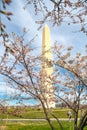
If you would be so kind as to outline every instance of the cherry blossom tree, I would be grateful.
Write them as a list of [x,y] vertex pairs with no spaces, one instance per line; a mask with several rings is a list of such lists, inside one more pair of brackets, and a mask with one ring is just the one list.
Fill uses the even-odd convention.
[[[46,0],[26,0],[25,3],[24,9],[27,9],[30,5],[31,7],[31,3],[33,5],[33,9],[34,9],[32,13],[35,12],[35,15],[39,15],[40,17],[40,19],[37,19],[36,22],[38,24],[40,24],[40,28],[39,26],[40,29],[45,22],[50,22],[54,25],[60,26],[63,23],[65,23],[69,25],[69,26],[73,24],[78,24],[80,27],[81,28],[77,31],[81,31],[87,35],[87,29],[86,31],[87,23],[87,16],[86,18],[87,10],[87,0],[75,0],[77,1],[69,0],[49,0],[49,4]],[[6,9],[6,5],[11,5],[9,4],[13,1],[9,0],[1,0],[0,3],[1,1],[3,5],[1,9],[0,10],[0,14],[2,15],[4,15],[9,19],[7,20],[11,20],[11,17],[9,17],[13,14],[12,12],[8,12]],[[0,20],[0,26],[2,33],[5,30],[6,26],[7,25],[3,25],[5,24]]]
[[35,22],[41,25],[44,24],[44,23],[49,21],[50,22],[54,25],[61,25],[63,23],[67,23],[69,25],[76,24],[80,25],[80,30],[77,31],[81,31],[87,35],[87,29],[86,31],[87,23],[86,21],[87,17],[86,18],[87,10],[87,0],[75,0],[77,1],[69,0],[49,0],[49,4],[47,1],[43,0],[26,0],[26,2],[25,9],[27,5],[28,6],[32,4],[34,8],[35,14],[40,16],[41,13],[41,18]]
[[[48,93],[48,91],[47,90],[43,88],[43,84],[45,77],[44,79],[42,78],[46,76],[46,73],[41,73],[41,55],[34,55],[34,53],[35,49],[31,47],[31,43],[35,41],[35,37],[30,40],[29,42],[25,43],[24,38],[23,36],[15,36],[17,35],[13,33],[12,32],[11,37],[5,31],[5,29],[6,25],[0,20],[0,36],[2,36],[2,40],[0,42],[0,46],[3,50],[1,54],[0,55],[0,74],[5,76],[6,78],[7,76],[6,81],[10,84],[12,84],[12,88],[21,92],[22,93],[20,94],[16,93],[15,92],[14,99],[18,99],[21,97],[20,101],[21,103],[24,97],[26,99],[24,100],[29,100],[32,98],[34,98],[40,102],[44,111],[47,120],[52,130],[56,130],[55,129],[49,116],[49,113],[54,117],[60,126],[61,130],[63,130],[63,125],[62,127],[61,123],[54,113],[49,109],[44,92]],[[86,104],[87,102],[87,75],[86,77],[87,71],[87,53],[84,55],[80,54],[82,53],[77,53],[75,57],[72,57],[71,54],[72,47],[68,47],[66,51],[63,45],[59,45],[58,46],[56,42],[53,49],[54,59],[51,64],[53,64],[54,68],[54,72],[53,77],[48,77],[51,79],[48,81],[53,81],[53,84],[52,84],[55,89],[55,99],[59,99],[65,103],[72,111],[74,115],[74,130],[83,130],[83,129],[87,124],[87,110],[84,110],[79,123],[78,120],[79,110],[81,110],[81,103],[85,102]],[[75,2],[68,0],[61,0],[57,1],[55,0],[51,0],[49,1],[52,6],[51,10],[48,6],[47,7],[46,1],[42,0],[31,0],[33,1],[27,0],[28,3],[24,6],[31,4],[32,4],[34,5],[35,13],[38,14],[40,13],[43,14],[43,18],[40,20],[38,20],[35,22],[41,25],[45,22],[48,21],[52,22],[53,25],[61,25],[63,21],[69,25],[74,24],[78,24],[82,25],[80,31],[85,32],[83,33],[87,34],[86,26],[87,26],[86,20],[86,16],[87,10],[86,0],[78,0]],[[11,0],[2,0],[3,6],[2,10],[1,8],[0,10],[0,14],[6,16],[11,21],[10,17],[13,13],[6,10],[6,5],[11,3]],[[23,97],[21,94],[24,93],[24,94],[28,96]],[[24,33],[26,33],[26,30],[24,30]],[[17,114],[17,111],[13,112]],[[2,109],[5,110],[7,109]]]
[[55,96],[62,101],[72,110],[74,118],[74,130],[83,130],[83,129],[87,124],[87,111],[84,106],[83,111],[83,116],[81,113],[80,122],[78,120],[79,115],[79,111],[82,111],[81,105],[85,103],[86,105],[87,103],[87,75],[86,77],[87,69],[87,56],[86,52],[85,55],[81,56],[83,55],[79,53],[74,57],[72,57],[71,54],[72,47],[68,47],[67,50],[65,49],[63,45],[57,45],[57,42],[54,47],[55,48],[54,51],[55,58],[54,62],[53,62],[56,67],[54,73],[55,73],[54,80],[55,78],[54,82],[57,87],[56,86],[57,92],[56,90]]
[[[23,37],[17,36],[13,33],[12,34],[11,38],[7,36],[4,36],[4,38],[2,42],[1,43],[1,47],[2,47],[4,51],[3,50],[3,55],[1,55],[0,66],[0,74],[8,78],[6,78],[6,79],[9,84],[11,83],[12,88],[21,92],[18,97],[18,93],[14,93],[13,98],[13,99],[17,99],[17,97],[20,102],[20,99],[22,103],[23,99],[27,100],[34,99],[38,100],[42,106],[43,109],[47,120],[52,130],[54,130],[54,128],[52,124],[49,116],[48,113],[47,107],[45,106],[46,102],[46,98],[44,98],[43,89],[43,87],[41,85],[40,78],[42,77],[41,74],[40,70],[41,66],[41,56],[36,55],[33,53],[34,49],[30,47],[31,43],[34,41],[35,37],[28,42],[26,44],[23,40]],[[25,96],[22,96],[23,92]],[[18,98],[22,97],[21,98],[21,99]],[[10,42],[9,40],[10,38]]]
[[[47,120],[52,130],[55,130],[55,127],[53,125],[49,115],[52,115],[56,120],[60,126],[61,130],[63,130],[64,129],[61,123],[58,118],[51,110],[48,106],[45,95],[45,93],[51,94],[43,87],[45,77],[43,81],[43,77],[48,76],[46,76],[46,73],[41,73],[41,55],[35,55],[33,52],[35,51],[33,47],[31,46],[30,46],[33,41],[34,43],[35,37],[28,42],[26,44],[22,36],[16,36],[16,34],[12,33],[11,36],[5,36],[1,43],[1,47],[3,47],[3,54],[0,54],[0,74],[5,76],[7,80],[8,83],[11,84],[12,88],[16,89],[16,90],[20,91],[20,94],[16,93],[14,95],[14,99],[19,99],[20,97],[20,103],[24,102],[23,101],[23,97],[25,100],[29,100],[33,98],[39,101],[42,106],[43,109]],[[72,111],[74,116],[74,129],[77,130],[82,130],[85,126],[87,122],[87,110],[82,111],[84,112],[78,125],[78,120],[79,110],[81,110],[81,103],[87,102],[87,84],[86,75],[87,67],[86,69],[87,60],[86,55],[76,54],[76,57],[71,58],[73,57],[70,56],[72,48],[72,47],[67,48],[67,49],[68,50],[64,49],[63,45],[57,45],[57,43],[55,43],[55,45],[53,49],[54,55],[54,59],[51,64],[53,64],[54,68],[54,73],[52,77],[49,77],[48,84],[51,80],[52,85],[55,90],[55,98],[59,99],[65,103]],[[23,94],[21,93],[25,93],[25,97],[21,95]],[[17,113],[19,111],[17,111],[13,113]],[[55,100],[54,99],[50,99],[53,100]]]
[[2,36],[7,35],[6,31],[4,30],[6,30],[6,26],[2,20],[2,15],[6,16],[6,18],[10,21],[11,21],[11,17],[9,17],[13,15],[14,14],[10,11],[7,11],[6,7],[8,4],[9,6],[12,1],[10,0],[1,0],[0,3],[0,36]]

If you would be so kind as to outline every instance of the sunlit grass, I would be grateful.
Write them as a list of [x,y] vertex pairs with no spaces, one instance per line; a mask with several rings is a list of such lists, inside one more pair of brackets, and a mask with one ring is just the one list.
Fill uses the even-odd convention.
[[[27,122],[9,122],[0,124],[0,128],[4,128],[4,130],[51,130],[51,128],[50,128],[48,123],[46,122],[48,121],[42,121],[44,122],[38,121],[39,122],[35,121],[29,121]],[[64,130],[73,130],[73,122],[63,121],[61,122],[64,128]],[[55,130],[61,130],[58,124],[54,121],[53,124],[55,128]],[[84,130],[87,130],[87,128],[86,126]]]
[[[20,118],[31,119],[35,118],[33,119],[40,118],[45,118],[45,113],[44,115],[43,109],[35,109],[25,108],[25,112],[24,110],[20,115],[22,116],[18,116],[18,117],[13,115],[13,114],[15,110],[14,108],[12,109],[12,108],[7,111],[13,113],[11,114],[10,115],[5,113],[6,114],[0,114],[0,118],[4,119],[5,118]],[[59,109],[55,108],[57,109],[53,109],[52,112],[59,118],[69,118],[67,116],[67,112],[70,110],[65,108],[63,109],[57,108]],[[51,114],[50,117],[52,117]],[[21,111],[21,110],[20,109],[20,111]]]
[[[44,122],[38,121],[39,122],[33,121],[34,122],[30,121],[28,122],[12,122],[14,123],[8,122],[9,123],[4,123],[1,125],[5,127],[4,128],[6,127],[6,130],[51,130],[51,129],[48,123],[46,122],[48,121],[42,121]],[[73,128],[72,127],[71,123],[72,124],[71,122],[70,126],[68,122],[62,122],[63,127],[64,125],[64,130],[69,130],[69,127]],[[58,124],[54,121],[53,124],[55,126],[55,130],[60,130],[60,128]]]

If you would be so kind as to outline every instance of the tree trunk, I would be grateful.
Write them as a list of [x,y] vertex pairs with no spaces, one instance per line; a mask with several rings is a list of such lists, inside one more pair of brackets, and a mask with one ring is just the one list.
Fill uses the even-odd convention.
[[78,126],[78,130],[83,130],[84,128],[87,124],[87,110],[86,110],[83,116],[80,121],[79,125]]
[[46,120],[47,120],[51,128],[51,130],[55,130],[55,129],[48,115],[48,113],[42,100],[40,100],[44,111],[45,117],[46,115]]
[[75,115],[74,120],[74,130],[78,130],[77,124],[78,120],[78,111],[74,113],[74,117]]
[[55,118],[59,125],[61,130],[65,130],[64,129],[61,123],[57,117],[51,112],[51,115]]

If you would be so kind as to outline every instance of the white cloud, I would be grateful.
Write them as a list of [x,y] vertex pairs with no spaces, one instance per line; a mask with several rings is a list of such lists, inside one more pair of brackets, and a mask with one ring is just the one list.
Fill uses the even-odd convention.
[[66,46],[68,46],[72,45],[72,39],[71,41],[70,37],[62,35],[61,36],[58,32],[57,34],[52,34],[51,38],[52,40],[52,46],[56,40],[59,44],[62,44]]
[[3,17],[4,24],[6,25],[7,29],[7,30],[9,33],[14,32],[18,33],[16,34],[21,34],[22,33],[22,29],[25,27],[30,30],[29,35],[30,33],[30,36],[35,34],[37,30],[37,26],[33,17],[32,16],[31,12],[29,12],[26,8],[25,10],[23,9],[24,5],[23,1],[24,3],[24,1],[19,0],[15,0],[13,1],[12,1],[11,5],[7,7],[7,10],[12,12],[13,14],[13,16],[11,16],[11,21],[9,21]]
[[6,94],[7,95],[12,95],[17,93],[19,91],[14,88],[9,84],[5,82],[0,82],[0,94],[1,92],[0,96],[2,93],[2,95]]
[[20,27],[22,28],[23,27],[35,27],[33,26],[35,23],[31,15],[28,11],[23,9],[23,5],[22,1],[16,0],[15,2],[16,8],[17,9],[12,11],[14,11],[14,21],[12,21],[16,23],[14,24],[16,24]]

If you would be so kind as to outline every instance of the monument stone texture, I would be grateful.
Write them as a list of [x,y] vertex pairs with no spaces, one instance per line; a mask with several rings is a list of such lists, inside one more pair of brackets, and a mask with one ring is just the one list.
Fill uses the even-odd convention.
[[43,76],[43,80],[42,84],[44,96],[43,95],[44,99],[45,102],[46,106],[46,107],[53,108],[55,107],[54,94],[54,90],[52,78],[53,73],[52,58],[51,45],[50,40],[51,42],[50,37],[50,30],[47,24],[46,24],[43,29],[42,34],[42,71],[41,69]]

